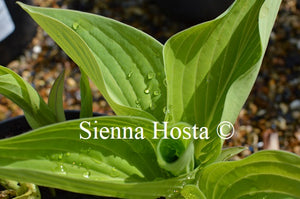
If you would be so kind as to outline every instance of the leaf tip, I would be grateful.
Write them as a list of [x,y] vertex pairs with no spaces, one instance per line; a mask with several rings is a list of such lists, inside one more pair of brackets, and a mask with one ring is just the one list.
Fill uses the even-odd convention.
[[29,12],[30,11],[30,7],[32,6],[22,3],[24,2],[17,1],[16,4],[18,4],[21,8],[27,12]]
[[25,7],[27,6],[23,3],[19,1],[17,1],[16,4],[17,4],[21,7],[23,7],[21,8]]

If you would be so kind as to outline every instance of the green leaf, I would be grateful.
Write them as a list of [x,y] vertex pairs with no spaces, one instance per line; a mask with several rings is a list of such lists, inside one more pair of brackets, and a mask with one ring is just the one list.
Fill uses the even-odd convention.
[[199,188],[195,185],[187,185],[182,189],[181,194],[184,198],[185,199],[206,199],[205,195],[203,194]]
[[[190,125],[185,123],[178,123],[172,126],[167,126],[168,137],[162,132],[161,137],[157,145],[157,156],[158,162],[161,168],[165,169],[173,174],[173,175],[178,176],[181,174],[190,173],[194,168],[194,145],[192,139],[184,139],[180,133],[181,137],[177,135],[179,134],[177,130],[172,131],[172,135],[176,137],[174,140],[174,137],[170,137],[172,128],[180,129],[181,133],[184,127],[190,127]],[[164,127],[166,128],[165,123],[164,122]],[[156,128],[160,130],[160,128]]]
[[140,31],[114,20],[99,16],[70,10],[32,7],[19,2],[19,5],[30,14],[33,19],[45,30],[78,65],[88,76],[95,84],[106,99],[117,115],[129,115],[145,117],[162,121],[164,117],[163,109],[166,105],[166,88],[163,83],[165,76],[162,55],[162,45],[151,37]]
[[81,72],[80,87],[81,103],[80,118],[91,117],[93,116],[93,98],[92,93],[89,82],[88,76],[82,71]]
[[208,127],[210,139],[197,141],[195,144],[195,151],[198,165],[211,162],[219,155],[223,141],[218,137],[215,130],[220,122],[227,121],[234,123],[241,108],[249,94],[258,73],[272,27],[281,2],[280,0],[237,0],[225,13],[216,19],[193,27],[183,31],[170,38],[165,45],[164,50],[164,60],[166,69],[167,91],[167,111],[166,120],[175,123],[181,121]]
[[[185,175],[177,177],[173,177],[159,166],[157,159],[155,150],[159,139],[153,139],[153,125],[152,121],[141,118],[133,117],[97,117],[63,122],[35,130],[12,138],[0,140],[0,178],[5,178],[20,181],[25,181],[40,185],[68,190],[76,192],[98,195],[132,198],[153,198],[161,196],[167,196],[172,193],[175,189],[181,189],[184,181],[188,179]],[[103,127],[107,127],[112,134],[111,127],[131,127],[133,130],[132,137],[137,138],[141,137],[141,133],[135,128],[142,127],[145,139],[125,139],[122,130],[118,140],[117,129],[114,133],[114,139],[101,139],[99,131]],[[130,131],[127,129],[127,138],[130,138]],[[93,134],[96,128],[97,135]],[[103,137],[109,134],[103,133]],[[81,121],[83,128],[80,128]]]
[[157,147],[158,162],[160,166],[168,171],[169,171],[176,176],[187,173],[191,172],[194,168],[194,146],[192,141],[188,146],[184,146],[182,140],[166,139],[161,139]]
[[55,116],[54,115],[47,105],[34,89],[32,88],[30,84],[24,81],[21,77],[11,70],[0,65],[0,93],[11,100],[19,106],[24,112],[28,121],[32,128],[36,128],[56,122]]
[[198,178],[198,183],[201,191],[205,194],[207,198],[214,199],[220,198],[224,199],[241,198],[299,198],[300,194],[300,157],[294,154],[282,151],[260,151],[240,161],[226,162],[221,162],[210,165],[200,171],[200,174]]
[[230,147],[232,148],[227,148],[222,150],[221,154],[219,156],[215,161],[216,162],[225,161],[238,154],[249,148],[245,147]]
[[48,105],[50,109],[54,112],[58,122],[61,122],[66,120],[65,117],[63,103],[63,97],[64,85],[64,81],[65,71],[63,71],[57,78],[54,83],[50,91],[48,101]]

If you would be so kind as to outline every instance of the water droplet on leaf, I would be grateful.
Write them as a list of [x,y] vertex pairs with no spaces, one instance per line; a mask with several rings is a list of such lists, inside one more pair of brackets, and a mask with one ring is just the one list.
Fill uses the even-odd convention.
[[166,113],[167,111],[167,109],[166,105],[163,109],[163,112]]
[[157,90],[153,92],[153,95],[156,96],[160,95],[160,91],[158,90]]
[[88,178],[90,177],[91,173],[90,171],[87,171],[83,173],[83,177]]
[[59,154],[58,156],[58,160],[62,160],[63,156],[63,154]]
[[75,30],[77,30],[79,26],[80,25],[76,22],[75,21],[72,25],[72,28]]
[[155,73],[151,72],[150,73],[149,72],[147,76],[149,80],[153,79],[155,77]]
[[118,170],[113,167],[111,170],[110,175],[112,177],[118,177],[119,175],[118,171],[116,171]]
[[153,110],[157,107],[155,103],[153,105],[152,101],[149,105],[149,107],[152,111]]
[[150,90],[149,89],[145,89],[144,92],[145,94],[149,94],[150,92]]
[[166,88],[167,86],[167,80],[165,79],[164,78],[163,83],[165,86]]
[[140,100],[138,99],[134,102],[136,103],[136,107],[139,108],[141,107]]
[[172,119],[172,115],[168,112],[167,114],[166,112],[166,117],[165,118],[166,122],[170,122]]
[[133,73],[132,71],[127,74],[127,79],[132,78],[130,77],[134,74]]
[[59,166],[58,164],[58,166],[54,168],[54,172],[56,172],[60,174],[66,175],[67,173],[67,172],[65,168],[61,163]]

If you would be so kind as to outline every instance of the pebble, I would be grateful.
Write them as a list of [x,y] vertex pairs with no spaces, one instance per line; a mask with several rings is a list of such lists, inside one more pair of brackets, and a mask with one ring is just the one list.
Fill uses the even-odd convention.
[[293,101],[290,103],[290,109],[293,110],[300,110],[300,99],[297,99]]

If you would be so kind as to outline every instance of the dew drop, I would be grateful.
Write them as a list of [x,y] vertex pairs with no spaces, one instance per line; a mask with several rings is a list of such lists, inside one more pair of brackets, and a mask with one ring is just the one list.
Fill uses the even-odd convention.
[[153,92],[153,95],[156,96],[160,95],[160,91],[158,90],[157,90]]
[[59,154],[58,156],[58,160],[62,160],[63,156],[63,154]]
[[166,122],[170,122],[172,119],[172,115],[168,112],[167,111],[166,116],[165,118]]
[[156,105],[151,102],[149,105],[150,110],[154,110],[156,107]]
[[127,79],[132,78],[130,77],[134,74],[133,73],[132,71],[127,74]]
[[149,80],[153,79],[155,77],[155,73],[151,72],[150,73],[149,72],[147,76]]
[[144,90],[145,95],[146,94],[149,94],[150,92],[150,90],[148,88]]
[[118,170],[113,167],[111,170],[110,175],[112,177],[118,177],[119,175],[118,171],[116,171]]
[[72,28],[75,30],[77,30],[79,26],[80,25],[76,22],[75,21],[72,25]]
[[163,83],[167,88],[167,80],[165,78],[163,81]]
[[60,174],[66,175],[67,173],[65,167],[61,164],[59,165],[58,166],[54,168],[54,171]]
[[179,191],[174,189],[168,196],[168,198],[178,198]]
[[134,102],[136,103],[136,107],[139,108],[141,107],[140,100],[138,99]]
[[167,111],[167,109],[166,105],[163,109],[163,112],[166,113]]
[[171,121],[172,119],[172,117],[170,109],[166,107],[165,108],[164,106],[163,111],[165,114],[165,120],[167,121]]
[[87,171],[83,173],[83,177],[88,178],[90,177],[91,173],[90,171]]

